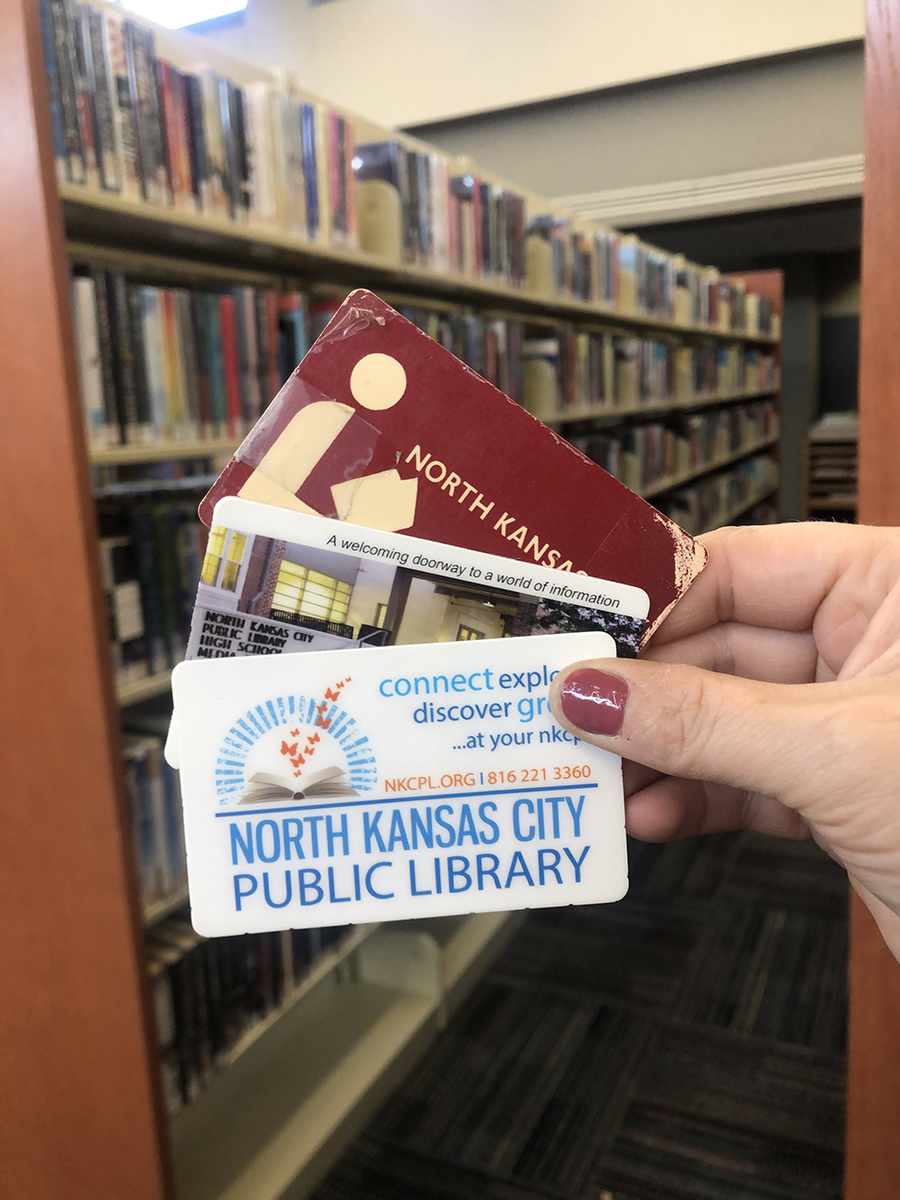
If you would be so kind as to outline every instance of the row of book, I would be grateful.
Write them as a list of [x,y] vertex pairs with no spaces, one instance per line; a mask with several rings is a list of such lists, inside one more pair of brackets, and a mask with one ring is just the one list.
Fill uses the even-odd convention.
[[525,196],[508,188],[485,180],[468,160],[453,160],[430,150],[407,147],[397,139],[358,145],[353,158],[360,216],[360,246],[406,264],[493,280],[513,287],[528,286],[526,239],[528,234]]
[[190,213],[279,231],[314,245],[360,248],[402,263],[528,289],[537,295],[570,297],[630,315],[639,314],[694,327],[777,337],[779,320],[767,298],[748,294],[743,284],[587,220],[548,210],[545,203],[486,178],[470,159],[449,157],[420,144],[394,138],[357,144],[353,118],[305,94],[286,71],[241,86],[201,62],[179,66],[157,54],[154,33],[138,20],[115,9],[71,0],[40,0],[54,147],[59,180]]
[[724,278],[716,268],[696,266],[679,254],[671,254],[642,242],[636,235],[622,234],[570,216],[544,212],[528,221],[528,286],[544,294],[578,299],[631,315],[642,314],[684,325],[726,332],[739,331],[752,335],[777,336],[781,328],[771,300],[748,291],[744,280]]
[[148,931],[148,963],[156,1020],[165,1102],[171,1115],[196,1098],[244,1035],[287,1001],[325,953],[350,935],[347,927],[302,930],[202,939],[184,918],[176,916],[153,925]]
[[571,442],[591,459],[633,490],[641,492],[705,469],[732,455],[751,450],[778,434],[778,415],[773,401],[765,401],[679,417],[664,423],[650,423],[633,426],[614,434],[591,432],[570,437]]
[[[671,493],[659,505],[660,509],[689,533],[696,535],[731,522],[747,513],[755,504],[771,494],[778,484],[778,470],[776,461],[770,455],[759,455],[685,489]],[[761,510],[755,514],[755,520],[762,524],[768,519]]]
[[314,243],[356,245],[353,173],[353,121],[321,104],[302,99],[287,82],[282,90],[260,83],[240,87],[202,63],[185,72],[157,55],[153,32],[139,21],[120,12],[73,0],[41,0],[45,59],[58,178],[127,197],[226,220],[270,224]]
[[116,682],[120,687],[170,669],[183,658],[186,649],[192,609],[206,547],[207,531],[197,517],[195,505],[182,501],[137,498],[128,502],[104,503],[99,510],[101,568]]
[[[247,433],[340,306],[342,298],[308,298],[302,293],[238,286],[211,291],[185,287],[157,287],[132,280],[121,271],[78,264],[71,280],[82,407],[90,447],[188,440],[240,439]],[[425,307],[402,306],[401,313],[511,398],[521,400],[521,325],[515,321]]]
[[82,406],[90,446],[211,438],[240,439],[259,417],[308,348],[304,295],[243,286],[214,291],[150,286],[129,280],[122,271],[87,266],[76,268],[71,280]]
[[672,404],[686,404],[714,397],[773,390],[777,387],[777,364],[773,353],[737,344],[692,346],[677,344],[669,340],[580,331],[564,326],[555,337],[525,340],[522,344],[523,372],[523,401],[528,410],[546,420],[577,419],[584,415],[607,415]]
[[430,308],[399,306],[398,311],[474,371],[518,403],[522,403],[522,354],[523,336],[521,323],[509,319],[485,317],[477,314],[441,311]]

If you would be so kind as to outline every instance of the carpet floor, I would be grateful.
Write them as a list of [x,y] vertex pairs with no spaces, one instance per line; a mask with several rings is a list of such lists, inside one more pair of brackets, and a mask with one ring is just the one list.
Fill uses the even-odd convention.
[[631,890],[618,905],[533,911],[429,1051],[315,1192],[313,1200],[751,1200],[838,1200],[842,1193],[846,1017],[847,887],[845,874],[812,843],[785,842],[750,834],[728,834],[658,846],[630,843]]

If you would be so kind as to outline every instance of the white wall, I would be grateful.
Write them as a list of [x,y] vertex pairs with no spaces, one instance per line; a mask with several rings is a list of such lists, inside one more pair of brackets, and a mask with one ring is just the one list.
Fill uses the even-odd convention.
[[465,0],[337,0],[311,7],[306,0],[250,0],[243,25],[211,35],[220,45],[266,66],[283,65],[296,70],[303,85],[378,122],[400,126],[432,121],[862,37],[865,29],[862,0],[614,0]]
[[479,164],[544,196],[553,197],[707,177],[863,153],[863,49],[857,45],[830,48],[796,58],[747,63],[713,72],[651,82],[640,86],[567,98],[528,108],[484,114],[418,128],[415,133],[449,153],[469,153]]

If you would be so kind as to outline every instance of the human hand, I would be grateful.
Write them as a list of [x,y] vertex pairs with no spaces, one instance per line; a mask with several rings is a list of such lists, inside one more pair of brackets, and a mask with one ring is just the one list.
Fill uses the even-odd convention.
[[559,722],[582,739],[625,757],[626,826],[631,835],[649,842],[742,828],[793,837],[812,836],[847,869],[853,886],[871,909],[892,952],[900,959],[900,531],[847,525],[800,524],[722,529],[702,538],[710,553],[709,564],[657,632],[640,660],[597,660],[574,665],[554,680],[550,703]]

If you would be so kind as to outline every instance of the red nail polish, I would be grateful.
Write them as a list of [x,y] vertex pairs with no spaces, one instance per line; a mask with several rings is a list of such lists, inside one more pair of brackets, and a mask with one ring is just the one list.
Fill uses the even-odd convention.
[[585,667],[572,672],[567,678],[561,689],[560,700],[562,710],[567,720],[580,729],[590,733],[605,736],[616,736],[621,732],[629,690],[625,681],[618,677],[592,668]]

